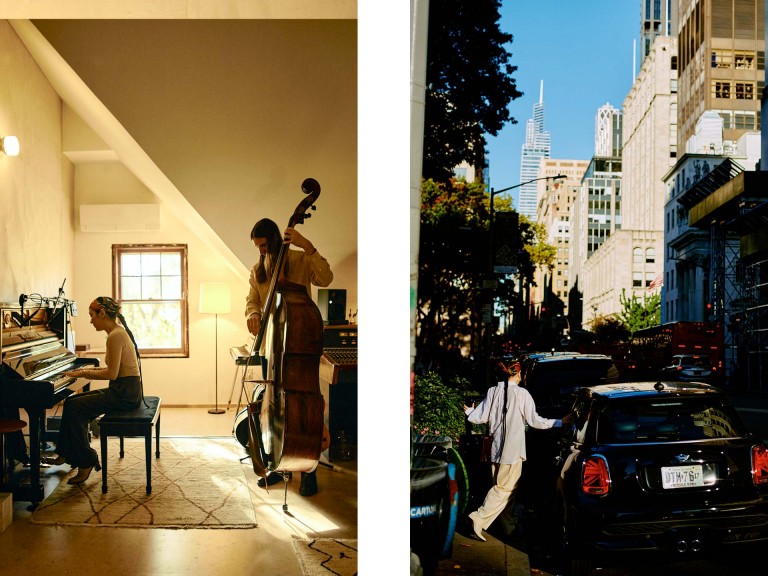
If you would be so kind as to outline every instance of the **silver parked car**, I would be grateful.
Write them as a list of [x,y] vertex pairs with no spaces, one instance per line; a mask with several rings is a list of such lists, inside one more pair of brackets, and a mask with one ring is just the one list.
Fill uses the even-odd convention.
[[671,364],[665,367],[661,371],[661,377],[669,379],[683,381],[698,381],[709,382],[713,380],[715,376],[715,368],[713,367],[709,357],[705,355],[685,354],[673,355]]

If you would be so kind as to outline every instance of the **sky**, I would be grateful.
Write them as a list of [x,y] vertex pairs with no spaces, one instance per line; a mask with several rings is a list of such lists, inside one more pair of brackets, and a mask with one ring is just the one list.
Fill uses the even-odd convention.
[[[593,156],[595,116],[599,107],[608,103],[620,110],[631,87],[633,78],[633,43],[637,44],[638,55],[634,61],[639,63],[640,0],[502,0],[500,29],[513,35],[513,41],[505,47],[513,54],[509,62],[519,69],[512,75],[523,95],[509,105],[511,116],[517,120],[517,124],[508,123],[496,137],[487,134],[490,186],[499,189],[520,184],[520,157],[525,138],[525,122],[532,117],[534,104],[539,101],[540,83],[544,81],[544,127],[551,135],[551,158],[588,160]],[[516,209],[518,205],[517,189],[511,193]]]

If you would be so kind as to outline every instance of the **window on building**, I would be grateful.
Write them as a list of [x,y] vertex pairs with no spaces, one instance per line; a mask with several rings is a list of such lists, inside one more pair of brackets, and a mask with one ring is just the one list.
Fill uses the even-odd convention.
[[718,114],[720,115],[723,120],[723,128],[728,129],[732,128],[732,115],[731,111],[723,110],[717,110]]
[[754,82],[735,82],[735,99],[746,99],[750,100],[754,99],[755,87]]
[[642,288],[642,272],[633,272],[633,288]]
[[731,99],[731,83],[728,81],[722,81],[718,80],[713,82],[713,96],[716,98]]
[[655,277],[653,272],[646,272],[645,277],[645,286],[646,288],[650,286],[653,281]]
[[642,249],[639,247],[635,247],[633,250],[633,263],[636,264],[642,264],[643,260],[642,259]]
[[729,50],[713,50],[711,53],[711,68],[731,68],[732,64],[733,57],[733,53]]
[[[671,59],[671,69],[673,70],[677,70],[677,63],[678,59],[677,56],[672,56]],[[676,92],[676,79],[673,81],[675,85],[675,90],[672,92]]]
[[755,69],[756,60],[756,56],[755,52],[734,52],[734,67],[738,69]]
[[734,111],[734,128],[738,130],[740,129],[751,130],[755,129],[756,125],[755,118],[755,113],[750,111],[746,111],[742,112],[738,111]]
[[115,297],[122,306],[122,312],[137,341],[142,356],[169,357],[189,357],[188,336],[187,245],[112,245],[113,277],[113,290]]
[[655,263],[655,249],[652,247],[650,247],[646,249],[646,255],[645,262],[648,263]]

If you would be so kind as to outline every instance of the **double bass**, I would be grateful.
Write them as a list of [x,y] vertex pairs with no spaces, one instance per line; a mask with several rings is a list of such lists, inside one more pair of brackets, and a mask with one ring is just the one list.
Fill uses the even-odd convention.
[[[254,390],[253,401],[248,404],[248,449],[254,472],[261,477],[266,477],[269,472],[300,472],[311,471],[317,466],[324,441],[324,401],[319,384],[319,365],[323,350],[323,322],[321,313],[304,286],[280,278],[290,244],[284,242],[274,265],[259,331],[250,354],[260,351],[262,342],[266,341],[267,376]],[[320,184],[315,180],[307,177],[301,185],[302,192],[307,195],[297,206],[290,218],[288,227],[294,227],[312,215],[306,212],[315,208],[315,203],[320,194]]]

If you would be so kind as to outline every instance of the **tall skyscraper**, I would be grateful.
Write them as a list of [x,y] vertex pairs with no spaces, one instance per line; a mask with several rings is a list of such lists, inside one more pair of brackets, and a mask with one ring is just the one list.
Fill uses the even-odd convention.
[[618,157],[622,155],[622,111],[615,108],[608,102],[599,108],[596,116],[595,133],[595,156],[610,157]]
[[705,111],[714,110],[723,118],[723,141],[735,142],[747,132],[759,130],[761,98],[765,77],[765,51],[764,0],[680,0],[678,47],[678,147],[682,153],[702,153],[701,145],[696,142],[696,126]]
[[519,188],[519,200],[518,213],[523,214],[535,223],[537,212],[537,192],[538,188],[536,182],[530,182],[538,177],[542,158],[550,158],[550,133],[544,129],[543,81],[541,81],[539,102],[533,105],[533,117],[526,122],[526,140],[522,147],[520,175],[520,182],[529,182]]
[[640,35],[641,43],[640,47],[641,55],[640,66],[650,52],[651,47],[656,37],[661,36],[675,36],[677,32],[676,28],[678,0],[640,0],[641,8],[641,24]]

